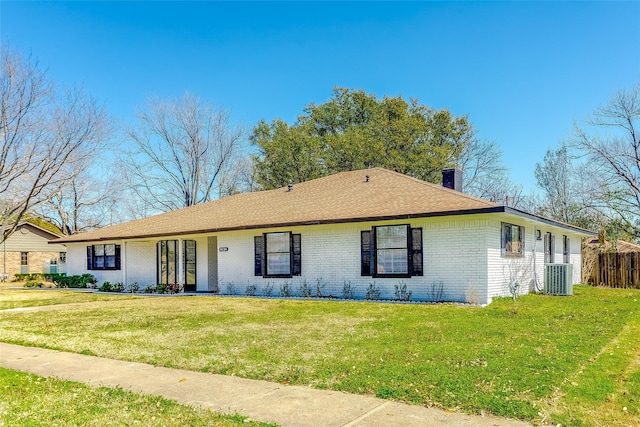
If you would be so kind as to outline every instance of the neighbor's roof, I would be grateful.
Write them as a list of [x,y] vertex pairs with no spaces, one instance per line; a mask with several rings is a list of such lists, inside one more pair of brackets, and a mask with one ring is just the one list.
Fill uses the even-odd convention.
[[[146,218],[65,237],[54,242],[58,243],[152,237],[286,226],[351,222],[489,212],[509,212],[517,214],[530,215],[449,189],[381,168],[344,172],[294,185],[290,192],[287,187],[272,190],[240,194]],[[577,231],[585,231],[571,227]]]

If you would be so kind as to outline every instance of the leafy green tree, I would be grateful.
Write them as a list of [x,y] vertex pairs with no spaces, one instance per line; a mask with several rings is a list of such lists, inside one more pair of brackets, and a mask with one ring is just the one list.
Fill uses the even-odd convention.
[[250,140],[259,151],[254,158],[255,178],[258,184],[265,189],[282,187],[290,182],[296,183],[339,172],[379,166],[431,182],[440,182],[442,169],[456,165],[463,151],[474,140],[475,132],[467,116],[455,117],[446,109],[436,110],[420,104],[414,98],[408,102],[399,96],[378,98],[361,90],[356,91],[337,87],[328,102],[319,105],[311,104],[305,108],[304,112],[292,126],[280,120],[274,120],[271,124],[261,121],[254,129]]

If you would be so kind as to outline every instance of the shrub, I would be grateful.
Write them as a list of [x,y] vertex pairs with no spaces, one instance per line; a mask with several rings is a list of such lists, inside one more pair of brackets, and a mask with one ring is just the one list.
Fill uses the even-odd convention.
[[14,282],[17,281],[44,281],[45,279],[44,275],[41,273],[35,273],[23,274],[19,273],[14,275]]
[[89,285],[95,285],[97,281],[93,275],[89,274],[78,275],[68,276],[60,274],[62,275],[57,275],[53,280],[57,287],[66,288],[80,288],[95,287]]
[[171,294],[175,294],[180,293],[183,291],[183,286],[180,284],[177,283],[167,284],[167,293]]
[[407,291],[407,286],[405,282],[402,281],[398,283],[400,284],[395,285],[395,299],[397,300],[404,301],[408,301],[410,300],[412,295],[412,291]]
[[374,283],[370,283],[368,287],[365,295],[365,299],[368,300],[379,300],[381,292],[379,287],[373,282]]
[[290,297],[293,295],[293,291],[289,283],[288,282],[284,282],[284,283],[280,285],[280,296],[283,297]]
[[318,297],[323,297],[322,289],[325,287],[325,283],[322,282],[322,278],[317,278],[316,283],[315,296]]
[[112,284],[112,292],[123,292],[125,287],[124,286],[122,283],[118,282]]
[[247,296],[255,296],[257,292],[257,285],[255,284],[248,284],[246,289],[245,294]]
[[156,293],[156,285],[148,285],[144,288],[143,292],[146,293]]
[[235,295],[236,293],[236,288],[234,282],[228,282],[226,285],[226,294],[229,295]]
[[159,284],[155,287],[156,293],[160,294],[164,294],[167,293],[168,289],[168,286],[165,284]]
[[139,292],[140,291],[140,287],[138,283],[136,282],[134,282],[126,287],[125,290],[126,292],[135,293]]
[[305,278],[303,280],[300,286],[299,292],[299,296],[308,298],[312,296],[312,292],[311,288]]
[[267,282],[264,286],[262,290],[262,292],[263,296],[270,297],[273,295],[274,284],[270,282]]
[[342,296],[345,299],[354,299],[355,295],[355,293],[352,287],[351,281],[344,281],[343,287]]
[[429,297],[430,301],[435,302],[440,302],[444,299],[443,298],[444,283],[441,281],[437,282],[433,281],[429,290]]
[[24,287],[27,288],[41,288],[43,285],[43,283],[37,280],[29,280],[25,282]]
[[110,282],[106,281],[102,283],[102,285],[97,289],[101,292],[109,292],[113,291],[113,288]]

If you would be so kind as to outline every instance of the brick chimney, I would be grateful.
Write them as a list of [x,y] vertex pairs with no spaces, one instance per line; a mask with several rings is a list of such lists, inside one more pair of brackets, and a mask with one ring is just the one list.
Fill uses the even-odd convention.
[[447,188],[462,192],[462,170],[455,168],[448,169],[444,169],[442,172],[443,179],[442,180],[442,185]]

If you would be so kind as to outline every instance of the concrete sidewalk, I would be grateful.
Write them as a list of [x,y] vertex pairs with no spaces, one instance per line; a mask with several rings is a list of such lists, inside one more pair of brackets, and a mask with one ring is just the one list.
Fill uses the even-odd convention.
[[464,426],[493,427],[529,426],[524,422],[493,417],[468,415],[431,408],[403,404],[370,397],[282,384],[168,368],[37,348],[0,343],[0,366],[37,375],[79,382],[94,386],[118,387],[140,393],[163,396],[188,405],[199,406],[226,413],[238,413],[256,420],[290,426]]

